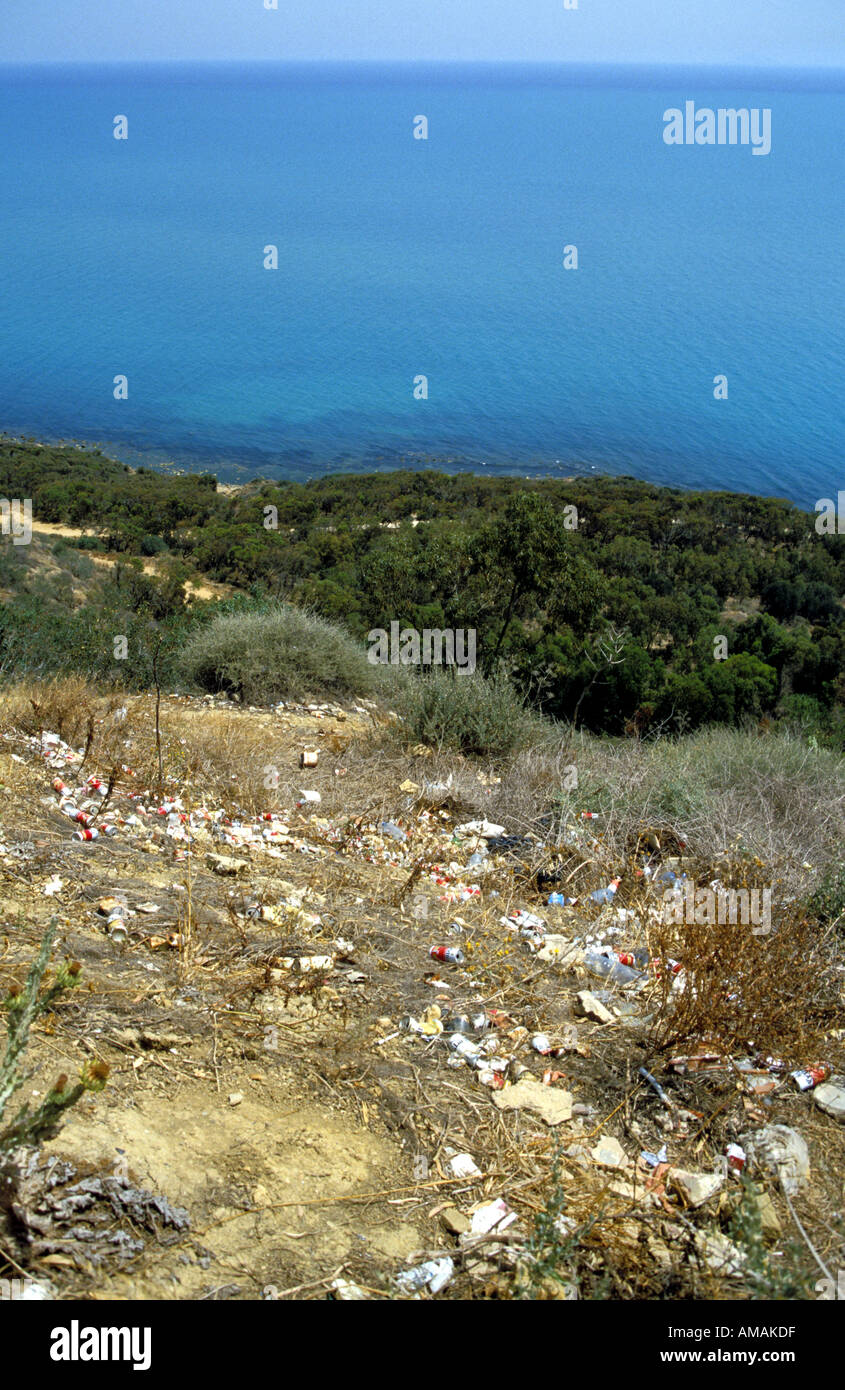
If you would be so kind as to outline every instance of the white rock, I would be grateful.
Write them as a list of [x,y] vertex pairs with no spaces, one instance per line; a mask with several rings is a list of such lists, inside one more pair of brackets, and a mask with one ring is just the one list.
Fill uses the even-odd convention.
[[579,991],[577,997],[582,1010],[585,1015],[601,1023],[609,1023],[614,1021],[613,1016],[609,1010],[589,991]]
[[840,1122],[845,1122],[845,1087],[827,1082],[816,1087],[813,1093],[813,1098],[820,1109]]
[[507,1086],[504,1090],[492,1092],[493,1103],[500,1110],[523,1109],[536,1113],[548,1125],[554,1127],[570,1119],[572,1115],[572,1093],[549,1086],[545,1086],[532,1077],[523,1077],[515,1085]]
[[602,1135],[595,1146],[590,1150],[593,1161],[601,1167],[614,1168],[624,1168],[629,1166],[630,1161],[619,1143],[614,1137]]
[[681,1169],[672,1169],[669,1178],[670,1185],[681,1194],[688,1207],[699,1207],[716,1195],[723,1186],[724,1178],[719,1174],[698,1173]]

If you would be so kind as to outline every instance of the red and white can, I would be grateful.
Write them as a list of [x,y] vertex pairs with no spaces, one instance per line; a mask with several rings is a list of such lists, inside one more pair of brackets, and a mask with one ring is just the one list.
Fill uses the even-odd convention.
[[460,948],[443,946],[431,947],[429,953],[431,958],[445,963],[458,964],[463,964],[465,959],[464,954]]
[[74,833],[74,838],[83,841],[92,841],[99,838],[99,831],[95,828],[78,829]]
[[809,1091],[828,1079],[831,1074],[831,1068],[824,1063],[804,1069],[800,1069],[791,1073],[791,1077],[795,1082],[800,1091]]

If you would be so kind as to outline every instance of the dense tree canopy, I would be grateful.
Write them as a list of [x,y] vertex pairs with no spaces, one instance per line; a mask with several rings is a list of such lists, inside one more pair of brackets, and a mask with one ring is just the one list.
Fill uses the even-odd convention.
[[[192,572],[233,586],[255,602],[280,597],[311,608],[363,639],[373,627],[476,628],[480,664],[489,672],[503,660],[535,703],[551,714],[613,733],[777,717],[800,718],[823,736],[842,743],[845,726],[845,536],[818,536],[813,517],[782,500],[656,487],[627,477],[539,480],[408,471],[336,475],[304,484],[257,481],[234,491],[220,491],[213,475],[134,469],[82,448],[1,439],[0,497],[31,498],[36,519],[90,530],[73,544],[123,557],[154,557],[158,578],[124,567],[122,580],[105,582],[91,604],[178,626],[203,620],[197,604],[186,607],[182,580]],[[75,608],[66,585],[51,595],[34,592],[6,548],[0,552],[0,585],[11,595],[0,618],[8,670],[13,636],[23,652],[23,623],[60,624],[62,608]],[[74,610],[76,625],[90,619]]]

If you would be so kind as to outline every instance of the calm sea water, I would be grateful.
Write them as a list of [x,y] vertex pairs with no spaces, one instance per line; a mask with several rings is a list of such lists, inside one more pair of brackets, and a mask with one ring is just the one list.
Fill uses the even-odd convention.
[[[8,432],[103,441],[122,457],[302,479],[328,471],[425,464],[523,473],[622,472],[655,481],[785,495],[806,505],[845,486],[845,180],[845,81],[821,86],[799,76],[766,79],[674,71],[621,75],[596,70],[267,67],[0,70],[0,172],[5,202],[0,234],[0,426]],[[754,156],[750,147],[666,146],[662,112],[688,100],[701,106],[771,108],[772,153]],[[116,114],[129,117],[129,140],[112,138]],[[429,118],[429,140],[413,139],[413,117]],[[129,400],[113,399],[113,378],[128,376]],[[578,246],[579,269],[563,269],[564,246]],[[278,246],[279,270],[262,266],[267,244]],[[713,399],[715,375],[728,378],[728,400]],[[414,378],[428,377],[428,400],[414,400]]]

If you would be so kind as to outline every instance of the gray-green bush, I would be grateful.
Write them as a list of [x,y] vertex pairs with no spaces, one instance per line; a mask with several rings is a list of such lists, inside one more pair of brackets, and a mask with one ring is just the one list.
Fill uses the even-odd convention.
[[374,691],[378,684],[378,669],[369,663],[364,648],[338,627],[313,614],[290,605],[278,603],[257,611],[246,611],[219,615],[190,635],[178,663],[182,677],[205,691],[235,694],[248,703],[263,704],[285,698],[302,698],[308,695],[363,695]]
[[468,754],[502,756],[526,747],[545,725],[543,721],[528,712],[521,697],[507,678],[501,674],[486,678],[477,673],[461,674],[451,670],[429,672],[409,681],[396,704],[404,722],[403,730],[406,736],[435,747]]

